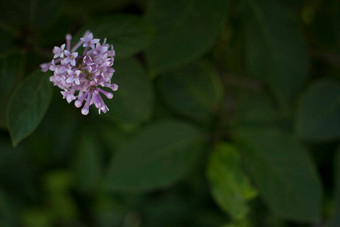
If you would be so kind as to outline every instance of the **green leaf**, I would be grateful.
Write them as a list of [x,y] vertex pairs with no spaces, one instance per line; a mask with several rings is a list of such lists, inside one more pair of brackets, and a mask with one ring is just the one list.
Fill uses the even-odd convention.
[[246,46],[246,61],[249,72],[254,76],[261,79],[266,82],[283,108],[287,108],[292,100],[301,89],[306,79],[308,64],[305,44],[303,40],[296,22],[293,16],[287,12],[287,10],[274,1],[267,1],[247,0],[245,6],[243,17]]
[[101,147],[97,141],[95,136],[88,132],[83,132],[78,143],[77,154],[74,163],[74,180],[78,190],[85,193],[93,193],[97,189],[101,179],[102,170],[101,169],[101,161],[100,157],[101,153]]
[[200,154],[202,149],[203,135],[195,128],[185,123],[174,121],[164,121],[156,123],[145,128],[133,139],[128,143],[117,151],[117,155],[113,159],[109,169],[106,181],[107,186],[110,190],[125,191],[146,191],[164,187],[172,184],[186,176],[195,163]]
[[118,84],[119,88],[117,92],[115,92],[113,99],[105,101],[110,111],[105,115],[110,117],[116,121],[123,123],[139,123],[148,119],[149,119],[152,113],[153,105],[153,93],[150,80],[146,75],[140,65],[136,61],[132,59],[126,60],[118,60],[115,64],[115,68],[116,72],[112,81]]
[[94,35],[94,36],[102,39],[107,38],[107,43],[114,45],[114,47],[116,54],[115,58],[125,58],[130,57],[146,48],[151,41],[154,34],[154,28],[146,21],[138,16],[132,15],[118,14],[120,15],[108,16],[101,19],[97,20],[90,24],[85,26],[75,37],[76,43],[86,30],[90,30]]
[[39,71],[36,71],[25,80],[23,82],[16,90],[11,98],[8,109],[8,125],[13,144],[15,146],[21,141],[30,135],[37,127],[41,121],[48,108],[51,98],[52,94],[51,85],[48,76]]
[[16,84],[23,73],[23,53],[12,53],[0,59],[0,104],[1,108],[0,113],[0,128],[7,128],[7,110],[9,99],[14,89]]
[[229,0],[182,0],[178,1],[166,0],[151,0],[145,16],[156,28],[156,34],[154,39],[147,51],[147,61],[153,76],[159,73],[185,64],[198,58],[208,50],[212,46],[218,35],[228,10]]
[[201,63],[193,63],[174,71],[169,72],[161,76],[159,80],[159,90],[161,96],[168,106],[178,113],[194,119],[198,121],[203,121],[210,120],[217,109],[222,97],[222,86],[221,82],[213,69],[210,65]]
[[275,213],[283,218],[304,222],[318,223],[320,220],[322,201],[322,192],[320,180],[315,167],[305,148],[295,139],[274,129],[256,127],[252,127],[236,129],[235,137],[242,149],[246,164],[260,194],[271,209]]
[[108,124],[106,121],[104,125],[100,128],[100,133],[101,139],[103,143],[109,151],[113,153],[121,146],[125,144],[135,136],[135,131],[139,131],[134,129],[124,130],[112,124]]
[[332,218],[327,226],[331,227],[335,227],[340,226],[340,145],[335,156],[334,163],[335,169],[334,178],[335,184],[336,182],[334,194],[335,196],[334,201],[335,199],[335,212]]
[[270,95],[266,93],[244,92],[243,90],[241,94],[237,97],[235,110],[235,114],[234,114],[238,124],[248,124],[257,123],[260,125],[268,124],[271,125],[278,119],[279,111],[276,107],[275,103]]
[[240,94],[235,94],[236,99],[235,102],[235,107],[233,111],[233,118],[228,120],[234,125],[241,126],[239,125],[249,126],[253,126],[266,127],[264,126],[275,127],[281,129],[284,131],[290,131],[294,130],[294,125],[292,122],[293,114],[289,112],[281,111],[276,104],[274,99],[267,91],[263,92],[258,92],[242,90],[238,92]]
[[340,83],[336,81],[328,80],[320,81],[312,85],[302,96],[298,111],[296,122],[296,129],[297,133],[302,139],[313,142],[330,140],[340,138],[340,132],[339,128],[340,124]]
[[207,174],[214,199],[222,209],[236,219],[242,219],[246,217],[248,210],[247,201],[255,197],[257,194],[256,190],[251,186],[247,177],[243,171],[243,167],[241,165],[241,158],[237,148],[230,144],[226,143],[220,143],[216,148],[214,152],[210,155],[210,157],[207,169]]

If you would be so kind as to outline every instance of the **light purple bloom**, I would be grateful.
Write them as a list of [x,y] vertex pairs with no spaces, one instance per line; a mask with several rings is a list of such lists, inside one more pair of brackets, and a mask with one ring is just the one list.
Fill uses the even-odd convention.
[[[106,44],[106,38],[102,44],[99,43],[100,39],[94,39],[92,33],[87,31],[77,44],[71,49],[71,42],[72,36],[69,34],[66,35],[66,44],[64,44],[60,47],[54,47],[53,52],[54,56],[52,61],[40,65],[43,72],[50,71],[54,73],[50,78],[51,82],[62,90],[61,93],[68,103],[70,103],[75,100],[75,105],[78,109],[82,106],[81,114],[85,115],[89,114],[89,107],[93,104],[98,110],[99,114],[102,112],[106,113],[109,109],[104,102],[102,95],[109,99],[113,99],[113,92],[118,90],[118,85],[111,82],[114,72],[113,66],[115,52],[112,45]],[[81,46],[85,47],[83,53],[75,51]],[[102,88],[106,88],[112,91],[107,91]]]
[[94,44],[98,43],[101,40],[99,39],[93,39],[93,34],[90,32],[86,32],[82,38],[80,39],[83,43],[83,47],[89,47],[94,48]]
[[57,57],[63,58],[64,56],[65,43],[64,45],[63,43],[60,48],[56,46],[55,46],[53,50],[54,58],[59,58]]
[[66,72],[68,72],[68,76],[66,80],[67,83],[73,83],[73,81],[76,85],[80,85],[80,75],[81,71],[79,70],[75,70],[75,71],[70,69]]
[[75,94],[69,91],[61,91],[61,95],[62,94],[64,99],[66,99],[69,104],[71,102],[75,99],[77,98],[73,95]]
[[78,53],[76,52],[72,52],[71,54],[71,52],[67,50],[63,51],[65,52],[65,57],[62,61],[62,64],[66,65],[70,63],[73,66],[77,65],[76,64],[76,59],[78,55]]
[[93,49],[93,53],[100,56],[104,55],[108,50],[109,49],[109,45],[105,44],[101,45],[100,43],[97,43],[95,48]]
[[47,72],[48,71],[51,64],[52,63],[44,63],[40,65],[42,72]]

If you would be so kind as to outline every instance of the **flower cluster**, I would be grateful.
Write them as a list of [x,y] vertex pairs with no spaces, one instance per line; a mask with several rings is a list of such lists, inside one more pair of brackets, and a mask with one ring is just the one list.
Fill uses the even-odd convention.
[[[50,77],[50,81],[56,86],[62,89],[61,93],[68,103],[71,103],[74,99],[76,108],[83,106],[81,112],[84,116],[89,113],[89,108],[93,103],[101,114],[101,111],[105,113],[109,110],[103,100],[101,95],[103,95],[109,99],[113,98],[113,91],[117,91],[118,85],[110,82],[115,71],[112,67],[114,60],[115,52],[112,45],[106,44],[106,38],[101,45],[99,39],[94,39],[92,33],[87,31],[77,44],[71,49],[71,42],[72,36],[69,34],[66,35],[66,44],[64,44],[59,47],[54,47],[53,52],[54,56],[52,61],[40,65],[43,72],[50,70],[54,74]],[[83,53],[77,52],[77,50],[82,46],[83,48]],[[112,92],[105,91],[103,88],[109,88]]]

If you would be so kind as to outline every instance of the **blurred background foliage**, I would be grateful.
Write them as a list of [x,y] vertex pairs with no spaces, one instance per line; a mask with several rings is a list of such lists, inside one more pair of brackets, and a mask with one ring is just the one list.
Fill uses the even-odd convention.
[[[340,7],[338,0],[73,0],[30,0],[0,1],[0,10],[0,226],[46,227],[51,226],[100,226],[104,227],[171,226],[277,227],[296,226],[340,226]],[[105,100],[111,111],[101,116],[94,111],[88,116],[82,116],[79,110],[66,102],[48,80],[49,73],[39,73],[39,64],[51,60],[51,49],[64,43],[65,33],[72,33],[77,40],[88,28],[97,37],[108,38],[108,42],[114,44],[116,51],[114,82],[120,85],[112,100]]]

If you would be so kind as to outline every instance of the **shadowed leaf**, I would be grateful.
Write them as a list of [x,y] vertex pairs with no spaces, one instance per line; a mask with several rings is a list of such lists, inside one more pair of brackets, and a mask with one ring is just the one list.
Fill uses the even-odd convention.
[[22,83],[16,90],[11,99],[9,104],[7,117],[8,121],[8,126],[12,140],[14,146],[27,137],[35,130],[41,121],[48,108],[51,99],[52,93],[51,85],[49,81],[49,77],[43,73],[39,70],[32,74],[25,80]]
[[195,163],[202,150],[202,143],[203,135],[195,128],[185,123],[174,121],[165,121],[156,123],[145,128],[133,139],[117,151],[117,155],[113,159],[110,166],[106,180],[107,186],[110,190],[127,191],[146,191],[167,186],[174,183],[187,175]]

